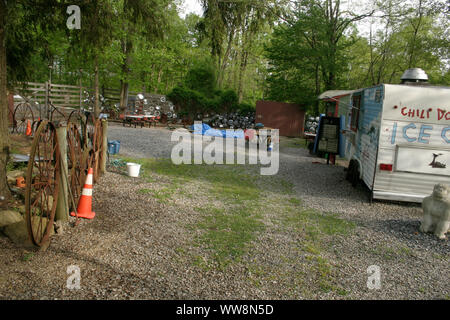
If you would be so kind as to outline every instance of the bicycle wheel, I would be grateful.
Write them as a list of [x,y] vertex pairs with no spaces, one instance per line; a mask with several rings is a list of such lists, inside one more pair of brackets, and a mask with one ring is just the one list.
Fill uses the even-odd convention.
[[48,244],[53,225],[59,190],[58,188],[60,180],[60,156],[56,130],[53,124],[47,121],[42,121],[35,134],[31,149],[26,178],[25,203],[26,219],[29,236],[33,244],[40,247]]
[[18,105],[17,105],[14,111],[13,118],[13,132],[16,133],[21,134],[25,134],[26,132],[27,124],[29,120],[30,122],[30,127],[34,120],[34,117],[33,112],[30,105],[27,103],[22,103]]

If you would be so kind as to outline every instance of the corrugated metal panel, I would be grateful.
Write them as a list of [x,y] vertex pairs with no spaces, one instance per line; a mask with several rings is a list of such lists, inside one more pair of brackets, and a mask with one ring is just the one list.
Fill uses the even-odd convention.
[[261,122],[267,127],[279,129],[280,136],[302,136],[304,129],[303,130],[305,113],[303,109],[300,105],[294,104],[270,101],[257,101],[256,106],[256,122]]

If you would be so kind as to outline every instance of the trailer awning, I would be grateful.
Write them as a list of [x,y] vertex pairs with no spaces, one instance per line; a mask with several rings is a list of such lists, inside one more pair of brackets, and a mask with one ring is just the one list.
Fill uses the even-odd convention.
[[328,90],[319,95],[318,98],[320,100],[326,99],[339,96],[350,94],[356,91],[357,90]]

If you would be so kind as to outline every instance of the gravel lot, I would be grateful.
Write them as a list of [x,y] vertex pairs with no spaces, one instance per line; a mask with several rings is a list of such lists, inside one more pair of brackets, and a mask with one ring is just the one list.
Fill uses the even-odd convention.
[[[267,191],[267,203],[262,213],[266,229],[257,236],[250,251],[246,252],[240,261],[232,264],[225,271],[213,267],[204,268],[192,263],[192,257],[205,257],[205,250],[191,242],[198,231],[186,228],[201,219],[194,207],[214,201],[204,195],[184,197],[177,195],[170,201],[164,202],[139,191],[146,190],[159,190],[166,178],[156,176],[150,181],[131,178],[108,171],[94,188],[94,210],[98,213],[94,221],[84,221],[76,228],[65,227],[63,235],[55,236],[47,252],[38,252],[15,245],[0,235],[0,299],[254,299],[450,299],[448,279],[450,250],[449,240],[441,241],[428,234],[419,233],[421,210],[419,205],[383,202],[368,203],[367,193],[362,186],[355,189],[345,180],[343,166],[327,166],[324,160],[311,157],[304,148],[281,148],[279,177],[292,183],[295,198],[301,199],[303,206],[325,212],[336,213],[340,219],[354,223],[355,227],[349,234],[323,237],[324,249],[312,256],[300,250],[305,240],[302,233],[278,223],[280,212],[275,198],[291,197],[272,190]],[[109,128],[109,140],[121,140],[120,155],[138,158],[168,158],[171,152],[170,131],[164,128],[126,128],[112,123]],[[317,290],[309,258],[319,256],[329,262],[333,284],[342,290]],[[80,266],[82,279],[81,290],[66,289],[67,269],[70,265]],[[372,265],[381,267],[381,289],[371,291],[367,287],[367,268]],[[190,184],[188,188],[193,191],[201,185]]]

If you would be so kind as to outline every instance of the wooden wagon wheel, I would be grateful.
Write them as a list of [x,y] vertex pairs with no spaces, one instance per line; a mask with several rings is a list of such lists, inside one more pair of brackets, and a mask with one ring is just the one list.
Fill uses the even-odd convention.
[[53,225],[58,196],[58,189],[60,177],[60,156],[58,142],[55,128],[53,124],[47,121],[42,121],[37,130],[33,141],[29,159],[26,179],[25,202],[26,219],[29,236],[34,245],[39,246],[44,246],[49,243],[49,238]]
[[95,123],[94,130],[93,144],[92,147],[94,155],[93,164],[94,173],[93,177],[95,182],[97,181],[100,175],[100,166],[102,150],[102,121],[98,119],[97,119]]
[[67,119],[67,125],[69,125],[69,123],[73,123],[79,126],[84,122],[83,116],[81,114],[79,110],[73,110],[69,115]]
[[[85,181],[86,175],[85,169],[86,165],[83,159],[82,141],[79,128],[75,123],[69,121],[67,128],[67,147],[68,177],[68,181],[71,192],[75,205],[77,204]],[[73,205],[71,200],[68,205],[72,207]],[[74,210],[77,208],[72,208],[70,209]]]
[[42,121],[41,119],[40,121],[40,117],[38,120],[33,121],[32,126],[31,124],[32,132],[33,138]]
[[14,117],[14,110],[13,110],[10,108],[8,108],[8,129],[9,133],[13,133],[14,129],[14,122],[15,124]]
[[66,115],[51,103],[49,104],[50,112],[50,120],[51,122],[58,121],[65,121],[66,119]]
[[28,121],[30,121],[30,125],[34,122],[34,117],[33,112],[30,105],[26,103],[20,103],[22,104],[17,105],[14,111],[13,118],[13,132],[23,134],[27,133],[26,132],[27,125]]
[[94,143],[94,137],[96,120],[94,115],[95,114],[91,113],[87,116],[86,121],[86,125],[83,138],[85,142],[85,146],[92,147],[93,147]]

